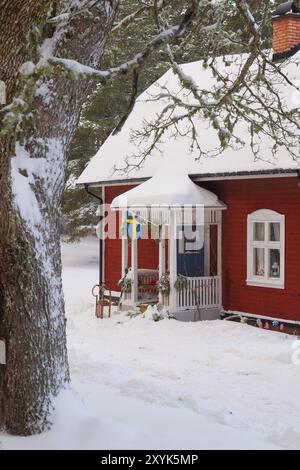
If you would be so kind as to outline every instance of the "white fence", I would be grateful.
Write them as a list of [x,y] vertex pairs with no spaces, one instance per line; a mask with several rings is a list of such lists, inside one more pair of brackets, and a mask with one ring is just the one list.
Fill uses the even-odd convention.
[[[186,277],[184,288],[181,290],[176,292],[177,302],[177,309],[182,310],[212,307],[221,307],[221,276],[215,276],[213,277],[202,277],[192,278]],[[156,284],[158,279],[158,273],[150,270],[139,270],[139,280],[138,285],[139,292],[138,299],[139,301],[152,302],[158,300],[158,296],[156,288]],[[131,296],[131,293],[123,294],[123,300],[130,300]],[[162,303],[167,306],[169,302],[169,297],[165,296]]]
[[[158,301],[157,283],[159,279],[158,271],[151,269],[138,269],[138,301],[143,302],[150,302],[152,303]],[[131,293],[123,293],[123,300],[131,300]]]
[[177,292],[177,306],[179,310],[192,309],[206,307],[219,307],[221,304],[221,279],[219,275],[215,277],[208,277],[190,278],[186,278],[186,284],[183,289]]
[[144,294],[151,294],[155,297],[157,297],[157,285],[159,278],[158,272],[157,270],[153,270],[139,269],[138,272],[138,288],[139,294],[142,298]]

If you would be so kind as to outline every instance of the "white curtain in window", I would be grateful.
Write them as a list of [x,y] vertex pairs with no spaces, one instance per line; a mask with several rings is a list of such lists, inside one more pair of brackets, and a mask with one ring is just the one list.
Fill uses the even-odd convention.
[[265,237],[265,224],[263,223],[255,223],[255,230],[254,239],[258,241],[264,241]]
[[265,252],[264,248],[255,248],[255,268],[254,266],[255,271],[254,274],[258,276],[264,276],[265,272]]
[[272,223],[271,226],[271,240],[274,241],[280,241],[280,224],[278,223]]

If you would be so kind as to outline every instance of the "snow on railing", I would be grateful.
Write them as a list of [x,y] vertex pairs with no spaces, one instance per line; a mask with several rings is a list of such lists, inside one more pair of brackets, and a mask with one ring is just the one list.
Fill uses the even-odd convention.
[[[176,292],[177,300],[177,309],[180,310],[193,309],[207,307],[219,307],[221,304],[221,276],[215,276],[213,277],[199,277],[195,278],[185,277],[184,287]],[[154,270],[146,270],[140,269],[138,276],[138,293],[139,301],[152,302],[158,299],[156,284],[158,279],[158,273]],[[131,293],[123,293],[123,300],[130,300],[131,296]],[[165,296],[163,299],[163,303],[166,307],[169,302],[169,297]]]
[[218,275],[214,277],[210,277],[186,278],[186,283],[183,289],[177,292],[177,305],[178,309],[182,310],[190,308],[215,307],[219,307],[221,303],[220,295],[221,279]]

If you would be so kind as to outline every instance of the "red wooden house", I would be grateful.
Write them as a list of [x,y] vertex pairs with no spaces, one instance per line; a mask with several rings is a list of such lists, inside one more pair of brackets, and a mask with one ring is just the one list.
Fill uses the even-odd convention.
[[[82,174],[78,183],[91,189],[97,187],[102,189],[102,195],[111,220],[117,220],[116,228],[105,239],[103,245],[103,274],[105,283],[113,290],[119,290],[118,281],[127,279],[122,298],[123,307],[128,308],[139,303],[161,301],[179,319],[206,319],[218,317],[221,312],[239,312],[251,316],[268,317],[300,322],[300,163],[281,147],[274,156],[267,136],[262,139],[258,157],[254,158],[247,126],[241,122],[239,131],[245,143],[237,149],[229,148],[214,158],[204,157],[198,161],[190,150],[189,136],[174,137],[171,133],[161,143],[160,152],[155,147],[142,166],[135,166],[137,159],[147,142],[133,140],[133,133],[142,129],[145,117],[149,122],[166,104],[161,100],[148,100],[163,86],[171,93],[178,93],[180,86],[171,69],[145,92],[140,97],[120,134],[110,136]],[[274,20],[273,59],[280,64],[292,82],[300,79],[300,13],[290,1],[278,8]],[[183,73],[209,85],[212,78],[200,62],[181,65]],[[214,131],[201,119],[196,125],[205,145],[210,148],[216,139]],[[287,101],[294,105],[300,99],[286,83],[280,90]],[[141,238],[128,235],[124,227],[140,228]],[[131,168],[129,173],[121,170],[125,159]],[[157,295],[155,285],[158,281],[160,289]]]

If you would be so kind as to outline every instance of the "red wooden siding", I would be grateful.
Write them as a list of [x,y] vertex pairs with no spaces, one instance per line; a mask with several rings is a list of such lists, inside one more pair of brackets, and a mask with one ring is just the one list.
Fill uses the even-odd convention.
[[[297,178],[267,178],[265,179],[235,180],[218,181],[200,184],[204,187],[214,192],[228,205],[228,209],[223,212],[223,237],[222,241],[223,259],[223,303],[224,309],[277,317],[294,320],[300,320],[300,189]],[[247,217],[249,213],[262,208],[274,210],[285,215],[286,232],[285,247],[285,289],[279,289],[247,286],[245,281],[247,276]]]
[[[105,282],[111,289],[115,291],[119,290],[118,286],[118,282],[121,276],[121,241],[118,239],[113,239],[109,238],[105,240]],[[159,259],[158,254],[158,245],[154,240],[148,239],[149,240],[143,239],[138,240],[138,264],[140,268],[158,269],[158,263]],[[110,204],[115,197],[133,188],[134,186],[125,185],[123,186],[113,186],[105,188],[105,203]],[[131,259],[130,240],[129,242],[128,261],[130,266]],[[114,211],[110,211],[110,216],[114,217],[116,213]],[[119,228],[119,224],[117,224],[117,231]]]
[[[297,178],[291,177],[284,178],[272,178],[227,180],[201,183],[202,186],[214,192],[228,205],[228,209],[223,212],[223,237],[222,241],[223,259],[223,305],[225,310],[231,310],[296,320],[300,320],[300,189]],[[247,271],[247,214],[262,208],[272,209],[285,215],[286,220],[285,289],[280,289],[246,286]],[[121,274],[121,241],[108,239],[105,243],[105,281],[113,290],[117,290],[117,283]],[[143,268],[158,268],[158,247],[154,240],[139,240],[139,266]],[[114,197],[128,190],[134,186],[114,186],[106,188],[106,203],[110,203]]]

